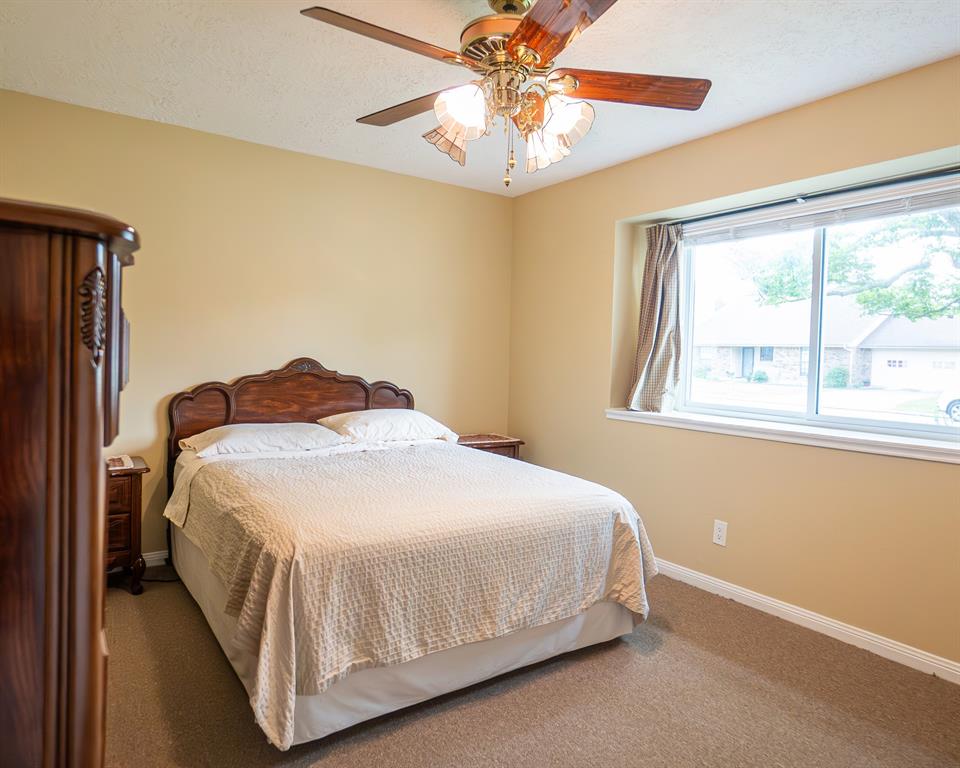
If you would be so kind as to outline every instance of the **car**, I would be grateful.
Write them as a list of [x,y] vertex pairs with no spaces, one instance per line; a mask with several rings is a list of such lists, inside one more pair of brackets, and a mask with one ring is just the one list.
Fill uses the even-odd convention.
[[943,392],[938,400],[938,409],[943,412],[954,422],[960,422],[960,391],[956,390],[947,390]]

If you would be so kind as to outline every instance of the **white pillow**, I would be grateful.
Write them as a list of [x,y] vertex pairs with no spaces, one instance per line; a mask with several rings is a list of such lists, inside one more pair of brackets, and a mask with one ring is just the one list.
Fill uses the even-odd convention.
[[346,438],[325,427],[310,423],[258,423],[254,424],[232,424],[213,428],[179,441],[181,448],[195,450],[198,458],[221,454],[316,450],[331,447],[346,442]]
[[317,422],[335,431],[354,442],[385,442],[439,439],[457,443],[458,436],[447,427],[420,411],[398,408],[385,408],[341,413],[321,419]]

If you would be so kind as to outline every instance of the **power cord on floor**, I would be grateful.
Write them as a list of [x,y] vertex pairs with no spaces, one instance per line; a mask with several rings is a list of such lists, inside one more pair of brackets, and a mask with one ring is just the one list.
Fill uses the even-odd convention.
[[[181,581],[180,577],[172,566],[166,564],[157,566],[148,567],[140,580],[141,582],[162,583],[173,583]],[[107,572],[107,577],[113,577],[113,584],[115,587],[117,582],[120,578],[129,579],[129,573],[125,573],[124,569],[117,567]]]
[[167,583],[177,582],[181,580],[172,564],[168,564],[153,566],[147,568],[144,575],[141,579],[142,582]]

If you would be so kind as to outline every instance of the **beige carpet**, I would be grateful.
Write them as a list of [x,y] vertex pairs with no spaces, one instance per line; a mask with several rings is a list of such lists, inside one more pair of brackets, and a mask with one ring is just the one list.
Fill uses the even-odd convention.
[[889,766],[893,767],[960,766],[960,688],[750,609],[660,576],[651,583],[652,618],[629,637],[538,665],[282,753],[269,746],[253,721],[245,693],[192,599],[180,583],[146,583],[143,595],[134,598],[118,587],[108,590],[107,631],[110,649],[106,764],[126,768],[161,766],[335,766],[339,768],[484,768],[752,766]]

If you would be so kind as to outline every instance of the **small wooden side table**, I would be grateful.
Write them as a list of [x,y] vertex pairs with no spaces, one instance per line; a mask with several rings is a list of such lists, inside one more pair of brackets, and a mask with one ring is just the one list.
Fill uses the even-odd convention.
[[477,434],[461,435],[457,443],[461,445],[512,458],[519,459],[519,447],[525,444],[523,440],[494,433]]
[[143,592],[141,581],[146,567],[141,548],[142,476],[151,470],[141,457],[133,456],[133,468],[107,469],[107,497],[105,550],[105,569],[121,567],[130,572],[130,592],[136,596]]

